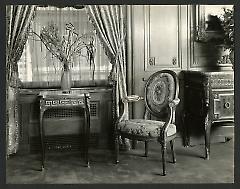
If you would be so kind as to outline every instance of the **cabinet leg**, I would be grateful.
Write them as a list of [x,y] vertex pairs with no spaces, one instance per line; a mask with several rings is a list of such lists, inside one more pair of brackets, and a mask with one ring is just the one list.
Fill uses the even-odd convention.
[[43,117],[44,111],[41,111],[40,109],[40,123],[39,128],[40,136],[41,152],[41,157],[42,155],[41,160],[42,158],[41,165],[41,171],[44,170],[45,154],[45,147],[44,136],[44,132]]
[[208,115],[205,122],[205,159],[208,160],[210,159],[210,138],[211,124],[209,120],[208,119]]
[[85,111],[85,135],[84,133],[85,138],[84,136],[85,142],[84,140],[85,146],[84,144],[85,148],[84,150],[86,161],[86,165],[89,169],[90,168],[89,157],[89,146],[90,130],[90,123],[89,112]]
[[119,162],[119,137],[121,137],[117,134],[115,134],[115,163],[118,164]]
[[85,132],[85,151],[86,165],[89,169],[90,166],[89,159],[89,151],[88,153],[89,145],[89,135],[88,130],[86,134]]
[[148,157],[148,141],[145,141],[145,157]]
[[205,159],[208,160],[210,159],[210,132],[206,131],[205,132]]
[[189,129],[188,131],[189,126],[188,121],[189,123],[189,115],[188,117],[185,113],[183,120],[182,119],[183,123],[183,127],[184,131],[183,133],[184,137],[184,145],[185,147],[189,147],[190,143]]
[[132,149],[136,149],[137,143],[137,141],[136,140],[132,140]]
[[184,141],[184,145],[185,147],[189,147],[190,143],[190,137],[189,136],[185,136]]
[[84,125],[84,138],[85,142],[84,140],[85,145],[84,145],[85,147],[84,152],[85,150],[86,165],[89,169],[90,168],[89,157],[89,146],[90,130],[90,107],[88,98],[85,93],[84,96],[85,105],[84,110],[84,116],[85,120]]

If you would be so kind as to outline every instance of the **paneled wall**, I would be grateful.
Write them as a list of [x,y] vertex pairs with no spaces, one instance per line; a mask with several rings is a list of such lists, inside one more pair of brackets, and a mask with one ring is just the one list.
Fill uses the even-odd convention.
[[[208,70],[213,69],[217,70],[224,69],[216,65],[217,60],[215,47],[195,42],[193,38],[194,34],[193,25],[194,21],[193,10],[193,5],[134,5],[128,7],[128,34],[128,75],[128,90],[129,94],[137,94],[143,96],[144,92],[144,86],[146,81],[150,75],[159,70],[166,69],[174,70],[178,74],[180,82],[180,96],[181,101],[177,109],[177,120],[176,118],[178,132],[182,130],[183,120],[183,108],[184,100],[181,70]],[[133,118],[142,118],[144,113],[144,106],[143,102],[138,102],[133,105]]]
[[[191,46],[190,39],[190,23],[191,19],[189,6],[185,5],[135,5],[128,8],[128,18],[131,23],[128,28],[131,32],[131,41],[128,42],[131,50],[127,54],[132,57],[129,60],[133,63],[129,68],[132,77],[128,82],[131,87],[129,87],[129,93],[133,94],[144,95],[144,86],[146,81],[150,75],[159,70],[166,69],[171,69],[175,71],[179,74],[180,71],[189,67],[191,58],[190,47]],[[144,113],[144,106],[143,102],[138,102],[133,105],[133,118],[142,118]],[[181,122],[181,118],[177,117],[177,122]],[[182,103],[177,107],[181,110]]]

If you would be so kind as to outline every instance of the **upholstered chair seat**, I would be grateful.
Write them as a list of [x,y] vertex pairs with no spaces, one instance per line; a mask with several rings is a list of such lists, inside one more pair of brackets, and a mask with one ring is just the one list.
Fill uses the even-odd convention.
[[[121,121],[118,125],[118,129],[122,134],[124,133],[126,134],[139,135],[143,137],[154,138],[158,137],[162,131],[165,122],[161,121],[150,120],[136,119],[129,119],[131,120],[127,120]],[[169,124],[169,126],[166,132],[167,137],[172,135],[176,134],[176,126],[173,124]]]

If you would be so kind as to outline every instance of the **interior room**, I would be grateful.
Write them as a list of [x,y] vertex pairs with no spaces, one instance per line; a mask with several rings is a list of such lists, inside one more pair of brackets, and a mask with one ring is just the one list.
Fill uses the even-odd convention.
[[6,184],[123,184],[180,183],[234,183],[234,5],[179,5],[6,5],[6,162]]

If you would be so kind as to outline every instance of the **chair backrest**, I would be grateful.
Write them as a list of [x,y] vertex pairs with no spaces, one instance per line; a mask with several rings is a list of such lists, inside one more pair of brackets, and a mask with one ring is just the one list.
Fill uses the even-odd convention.
[[179,83],[178,78],[175,72],[170,70],[163,70],[156,72],[150,76],[146,83],[145,88],[145,104],[149,112],[156,117],[161,118],[165,114],[166,116],[167,105],[168,107],[168,102],[178,97],[179,89]]

